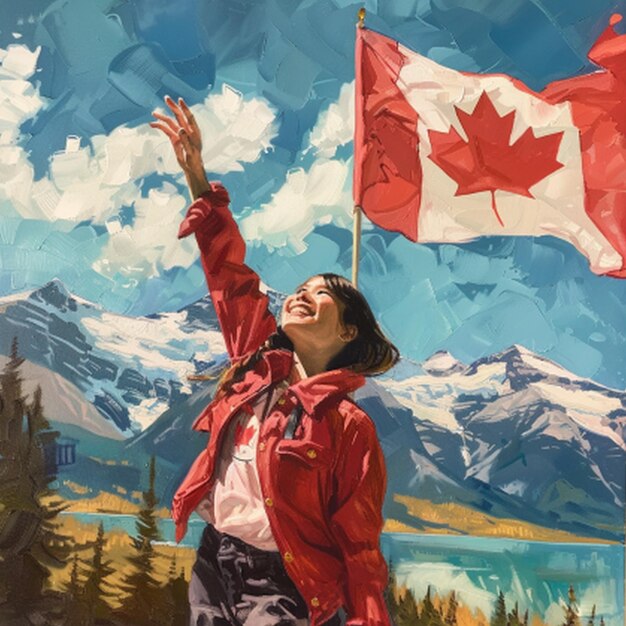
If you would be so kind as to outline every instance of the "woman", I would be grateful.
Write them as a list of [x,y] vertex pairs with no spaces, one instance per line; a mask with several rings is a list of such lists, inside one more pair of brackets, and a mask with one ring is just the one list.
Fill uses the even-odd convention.
[[229,196],[223,185],[207,182],[201,156],[201,134],[191,112],[183,100],[165,99],[174,117],[156,113],[153,125],[169,137],[194,199],[180,228],[179,238],[195,233],[209,289],[232,364],[212,401],[194,423],[194,429],[210,432],[207,448],[198,456],[174,497],[172,514],[177,526],[177,542],[185,535],[188,517],[195,509],[207,522],[190,582],[191,625],[339,624],[342,611],[350,625],[389,625],[383,594],[387,581],[387,569],[379,547],[386,476],[384,460],[371,419],[349,398],[364,382],[364,376],[383,373],[397,361],[398,353],[379,328],[365,299],[346,279],[330,273],[312,277],[284,301],[279,328],[268,310],[268,299],[259,289],[259,277],[244,264],[245,246],[228,208]]

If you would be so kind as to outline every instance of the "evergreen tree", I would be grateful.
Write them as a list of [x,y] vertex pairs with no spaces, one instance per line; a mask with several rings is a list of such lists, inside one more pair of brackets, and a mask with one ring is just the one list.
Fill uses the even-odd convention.
[[72,567],[70,573],[70,578],[68,582],[63,584],[62,587],[69,598],[74,599],[80,595],[82,585],[81,585],[79,573],[79,558],[77,553],[75,553],[72,562]]
[[452,591],[449,600],[445,616],[444,622],[449,626],[456,626],[457,622],[457,612],[458,604],[455,591]]
[[86,619],[86,608],[83,601],[82,590],[82,581],[80,580],[79,561],[78,553],[75,553],[73,558],[69,581],[61,586],[65,592],[65,611],[66,617],[65,626],[84,626]]
[[56,481],[55,466],[48,461],[46,450],[54,452],[59,433],[52,430],[43,412],[41,389],[38,385],[34,393],[34,398],[27,408],[28,460],[28,475],[33,485],[33,495],[36,505],[36,512],[38,519],[38,531],[30,551],[33,556],[46,571],[46,578],[50,577],[50,568],[64,568],[72,548],[70,538],[60,532],[61,524],[57,516],[68,507],[56,495],[56,491],[49,486]]
[[592,608],[592,612],[587,623],[587,626],[594,626],[595,618],[596,605],[594,604]]
[[149,476],[149,489],[143,493],[143,505],[138,514],[136,522],[136,536],[132,538],[133,554],[127,558],[132,567],[132,571],[124,577],[121,588],[125,594],[119,611],[125,618],[140,624],[159,625],[167,625],[169,619],[166,601],[161,587],[156,579],[154,562],[155,558],[155,553],[152,542],[161,538],[157,525],[156,508],[158,501],[155,492],[155,456],[151,457]]
[[505,599],[504,594],[502,590],[500,590],[496,602],[496,606],[489,626],[507,626],[507,616]]
[[577,605],[577,601],[575,591],[571,584],[568,591],[568,604],[564,607],[565,617],[563,624],[563,626],[581,626],[580,624],[579,613]]
[[392,561],[390,559],[388,570],[388,582],[384,594],[387,608],[389,613],[392,618],[397,614],[398,608],[398,603],[396,599],[398,594],[397,583]]
[[431,598],[431,588],[429,584],[426,594],[422,603],[422,606],[419,618],[419,626],[443,626],[444,622],[442,617],[435,607]]
[[106,601],[106,597],[112,597],[113,595],[110,591],[106,589],[107,585],[106,578],[112,574],[114,570],[111,566],[111,560],[104,560],[104,549],[106,541],[104,535],[103,523],[100,522],[98,529],[96,538],[93,545],[93,558],[89,561],[85,561],[86,568],[86,580],[83,589],[83,594],[84,602],[87,608],[88,619],[87,623],[90,625],[94,623],[96,619],[101,619],[106,617],[110,612],[110,608]]
[[[510,626],[524,626],[524,618],[520,617],[518,603],[517,600],[512,611],[508,614],[507,623]],[[527,620],[527,614],[525,618]]]
[[0,496],[4,506],[0,514],[0,578],[5,584],[0,590],[2,596],[17,613],[23,613],[36,604],[42,596],[45,583],[51,574],[50,569],[64,566],[70,551],[70,540],[58,532],[57,516],[63,509],[62,503],[56,499],[49,485],[56,480],[54,469],[46,460],[46,450],[53,449],[59,433],[52,431],[43,413],[41,387],[36,388],[33,401],[29,403],[24,396],[20,368],[24,360],[19,356],[17,340],[13,339],[9,361],[0,376]]
[[419,622],[417,603],[413,593],[410,589],[406,589],[399,601],[397,607],[397,612],[395,618],[396,626],[418,626]]
[[167,611],[171,618],[170,622],[171,626],[187,626],[189,619],[188,584],[184,575],[184,569],[181,568],[179,575],[176,574],[176,555],[174,554],[171,561],[168,576],[168,581],[165,586],[165,596],[167,600]]

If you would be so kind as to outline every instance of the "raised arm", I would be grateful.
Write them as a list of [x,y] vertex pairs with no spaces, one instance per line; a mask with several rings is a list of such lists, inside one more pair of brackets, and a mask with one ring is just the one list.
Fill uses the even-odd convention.
[[194,233],[201,253],[201,259],[209,290],[231,360],[236,360],[257,349],[276,329],[276,323],[268,308],[268,297],[261,292],[258,275],[244,263],[245,245],[229,209],[229,194],[221,184],[207,181],[201,154],[202,145],[200,131],[192,113],[181,98],[177,104],[169,97],[165,101],[173,114],[173,118],[154,112],[157,121],[150,125],[164,132],[171,141],[178,161],[185,174],[190,191],[194,200],[180,226],[178,237],[182,238]]

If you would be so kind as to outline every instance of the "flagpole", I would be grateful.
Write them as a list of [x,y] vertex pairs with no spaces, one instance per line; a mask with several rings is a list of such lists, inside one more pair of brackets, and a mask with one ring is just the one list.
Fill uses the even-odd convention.
[[[353,240],[352,263],[352,282],[355,287],[358,287],[358,275],[360,254],[361,234],[362,208],[354,203],[353,212]],[[358,100],[360,96],[358,86],[360,84],[359,75],[361,68],[355,66],[355,97],[357,101],[357,106],[355,106],[355,113],[359,111]],[[366,14],[365,8],[361,7],[358,12],[357,30],[364,28],[364,21]],[[356,129],[357,120],[355,120],[355,127]]]

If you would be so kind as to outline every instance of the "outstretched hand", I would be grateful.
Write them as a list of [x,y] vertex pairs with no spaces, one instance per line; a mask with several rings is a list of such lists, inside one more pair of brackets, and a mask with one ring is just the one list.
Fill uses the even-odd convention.
[[169,138],[174,150],[178,163],[186,174],[196,174],[204,171],[202,159],[202,140],[200,130],[193,114],[183,99],[179,98],[177,103],[167,95],[164,99],[166,105],[171,110],[173,117],[155,111],[151,114],[158,120],[150,123],[151,127],[160,130]]

